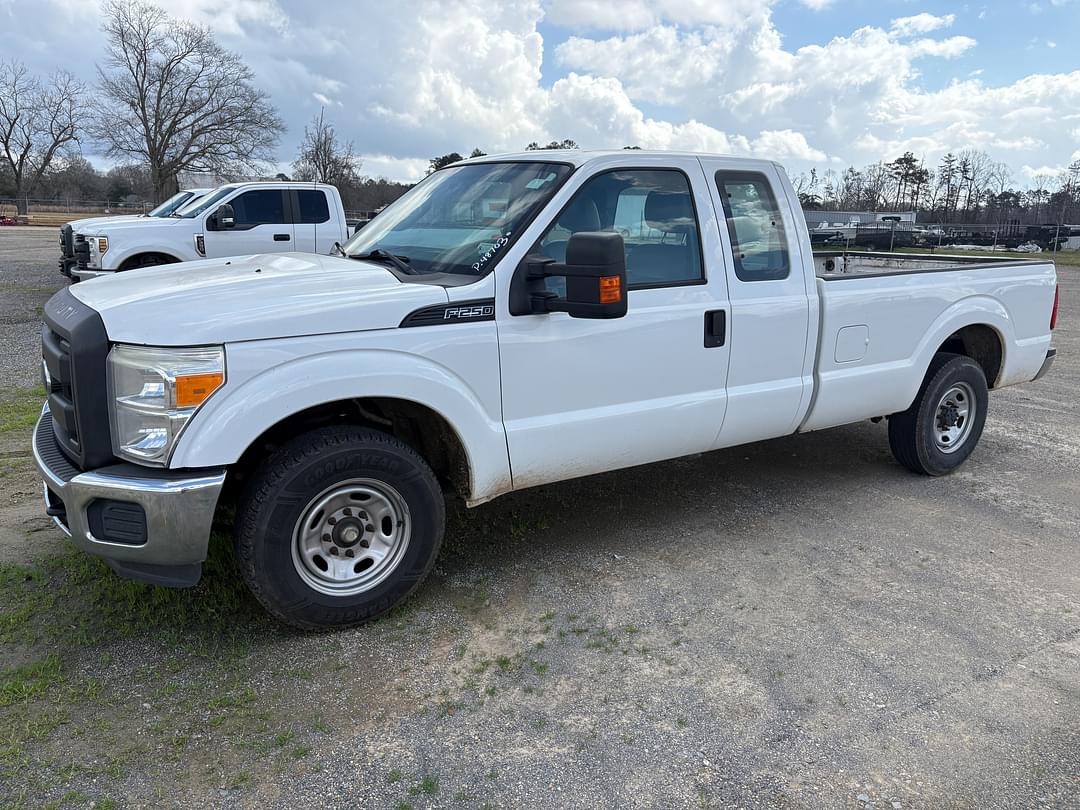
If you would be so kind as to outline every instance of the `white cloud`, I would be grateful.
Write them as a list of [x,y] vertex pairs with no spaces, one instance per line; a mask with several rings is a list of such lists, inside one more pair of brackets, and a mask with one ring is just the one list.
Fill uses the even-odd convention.
[[[1001,59],[1000,53],[979,53],[960,16],[922,13],[895,19],[889,25],[848,28],[836,14],[836,36],[797,48],[787,47],[770,14],[776,0],[549,0],[400,0],[393,4],[366,4],[362,14],[300,0],[179,0],[169,10],[212,25],[225,46],[241,52],[289,125],[278,159],[288,164],[306,122],[324,106],[339,133],[365,155],[365,172],[409,179],[421,177],[430,156],[480,147],[488,152],[519,150],[529,141],[572,138],[586,148],[631,145],[755,155],[783,160],[797,171],[816,163],[863,163],[911,151],[933,164],[945,151],[979,147],[1017,166],[1054,166],[1078,148],[1077,135],[1066,111],[1080,109],[1080,73],[1035,74],[1001,85],[987,84],[979,66],[947,62],[962,55]],[[14,9],[9,0],[0,0],[7,51],[45,73],[60,64],[93,81],[93,60],[101,50],[97,0],[46,0]],[[943,86],[937,75],[956,70],[961,78]],[[541,23],[556,27],[558,40],[540,34]],[[55,18],[78,22],[76,26],[50,26]],[[934,75],[933,90],[927,89],[926,75]]]
[[915,15],[893,19],[891,23],[891,31],[894,35],[902,37],[927,33],[952,26],[955,21],[955,14],[950,14],[939,16],[924,12]]
[[[547,22],[577,30],[586,29],[625,31],[642,30],[666,21],[686,26],[707,25],[728,25],[732,20],[747,19],[761,19],[766,16],[772,0],[659,0],[621,0],[617,3],[610,0],[553,0],[546,14]],[[832,0],[815,0],[822,5]]]

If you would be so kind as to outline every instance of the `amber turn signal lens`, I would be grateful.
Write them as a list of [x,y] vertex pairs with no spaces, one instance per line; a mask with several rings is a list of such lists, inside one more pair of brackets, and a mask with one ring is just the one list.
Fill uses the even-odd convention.
[[220,372],[180,376],[176,376],[176,404],[177,408],[195,407],[203,403],[224,381],[224,375]]
[[601,304],[607,304],[618,303],[621,299],[621,278],[618,276],[608,276],[599,278],[599,300]]

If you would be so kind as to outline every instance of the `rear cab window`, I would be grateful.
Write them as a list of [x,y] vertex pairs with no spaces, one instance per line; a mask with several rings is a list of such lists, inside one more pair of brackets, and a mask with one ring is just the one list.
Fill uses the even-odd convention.
[[326,193],[320,190],[298,190],[299,215],[298,224],[321,224],[330,220],[330,211]]
[[732,248],[736,277],[741,281],[749,282],[786,279],[790,272],[790,262],[787,239],[780,210],[768,179],[764,174],[757,172],[718,171],[715,177]]

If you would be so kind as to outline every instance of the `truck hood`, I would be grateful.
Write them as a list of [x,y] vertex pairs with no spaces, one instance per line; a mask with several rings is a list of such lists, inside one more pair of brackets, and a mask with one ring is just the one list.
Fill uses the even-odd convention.
[[96,227],[130,221],[142,222],[153,218],[136,215],[124,214],[126,215],[106,215],[76,220],[66,223],[72,227],[73,233],[80,233],[85,234],[93,232],[91,235],[96,234]]
[[398,327],[407,314],[422,307],[448,303],[448,296],[442,287],[419,283],[404,283],[380,264],[312,254],[288,253],[205,260],[140,269],[85,281],[69,288],[74,296],[100,313],[111,341],[160,346],[207,345],[253,340]]
[[75,231],[87,236],[107,236],[111,239],[128,231],[135,229],[144,232],[148,229],[155,229],[186,228],[194,231],[198,226],[200,220],[174,217],[102,217],[88,220]]

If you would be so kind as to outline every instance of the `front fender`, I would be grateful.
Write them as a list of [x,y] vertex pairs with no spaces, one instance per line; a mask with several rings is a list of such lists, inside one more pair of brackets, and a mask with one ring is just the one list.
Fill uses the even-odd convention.
[[257,345],[233,352],[228,346],[228,381],[191,420],[179,439],[169,465],[173,468],[213,467],[233,465],[260,435],[281,421],[303,410],[335,401],[365,397],[389,397],[416,402],[439,413],[459,436],[469,465],[470,492],[466,498],[472,505],[511,490],[509,458],[501,419],[491,417],[466,382],[445,367],[423,357],[399,351],[376,349],[343,349],[283,360],[272,348],[262,349]]
[[165,245],[149,241],[122,247],[117,251],[110,240],[110,248],[101,259],[102,270],[117,270],[129,259],[140,254],[149,253],[158,253],[172,256],[180,261],[191,261],[203,258],[195,252],[193,239],[190,245],[173,244]]

